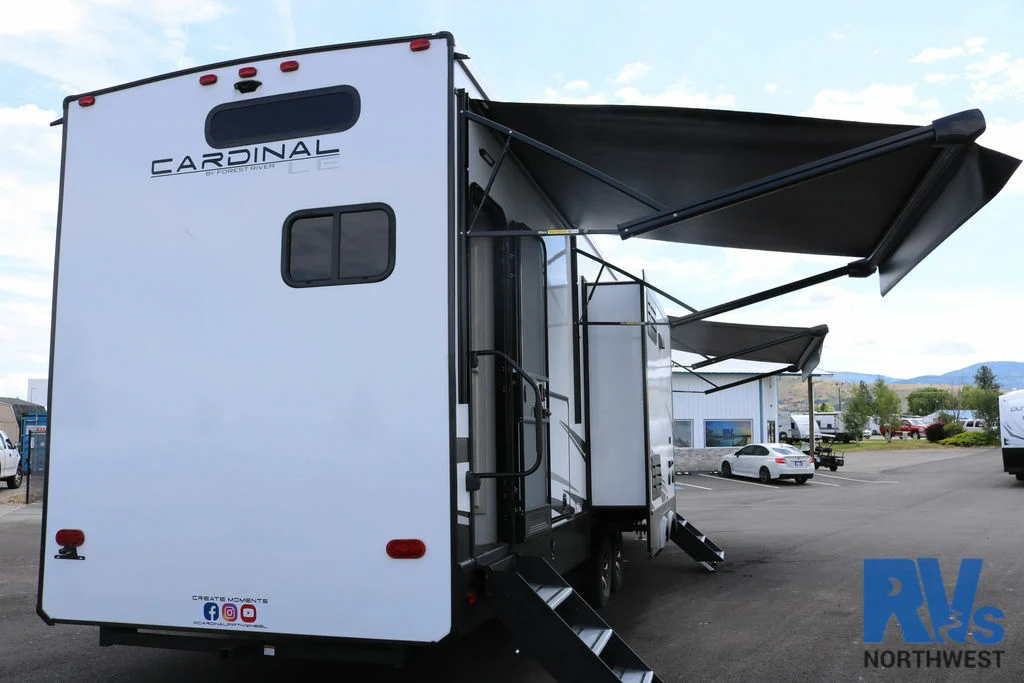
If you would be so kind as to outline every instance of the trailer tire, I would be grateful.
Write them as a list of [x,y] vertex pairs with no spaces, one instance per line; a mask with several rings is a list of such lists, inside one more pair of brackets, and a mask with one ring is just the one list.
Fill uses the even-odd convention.
[[764,484],[769,484],[771,481],[771,474],[770,470],[766,467],[762,467],[759,472],[759,480]]
[[17,489],[21,486],[23,477],[21,472],[19,468],[15,475],[6,479],[8,489]]
[[596,555],[584,564],[584,597],[593,608],[600,609],[607,606],[611,598],[611,591],[613,556],[609,535],[602,534]]
[[610,587],[612,592],[617,592],[622,588],[624,569],[622,532],[613,532],[611,535],[611,557],[612,561],[611,570],[611,578]]

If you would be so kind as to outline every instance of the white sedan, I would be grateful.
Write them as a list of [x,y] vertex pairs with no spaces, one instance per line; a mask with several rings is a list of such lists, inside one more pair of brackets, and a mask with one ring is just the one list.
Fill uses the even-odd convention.
[[748,445],[740,449],[736,453],[724,456],[720,468],[722,475],[728,477],[734,475],[757,478],[763,483],[768,483],[774,479],[793,479],[798,484],[803,484],[814,477],[814,462],[812,457],[789,445],[777,443],[762,443]]

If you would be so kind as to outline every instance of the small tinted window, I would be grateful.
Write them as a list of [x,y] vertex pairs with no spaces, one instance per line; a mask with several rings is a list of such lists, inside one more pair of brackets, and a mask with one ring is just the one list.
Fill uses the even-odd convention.
[[340,132],[351,128],[359,118],[360,102],[357,90],[348,86],[340,86],[279,95],[223,104],[211,110],[206,119],[206,140],[212,148],[240,147],[249,144]]
[[376,282],[386,279],[394,269],[395,253],[395,219],[391,208],[382,204],[374,204],[299,211],[285,220],[282,250],[282,277],[288,285],[299,287],[349,284]]

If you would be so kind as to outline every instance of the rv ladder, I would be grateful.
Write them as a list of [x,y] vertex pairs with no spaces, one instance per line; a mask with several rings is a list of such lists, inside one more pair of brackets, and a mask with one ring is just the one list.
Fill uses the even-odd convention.
[[715,571],[715,563],[723,561],[725,556],[725,552],[704,535],[684,518],[677,515],[674,519],[669,537],[685,552],[710,571]]
[[512,632],[522,649],[539,661],[558,683],[662,683],[655,674],[544,558],[515,556],[512,561],[489,573],[487,579],[487,594],[496,615]]

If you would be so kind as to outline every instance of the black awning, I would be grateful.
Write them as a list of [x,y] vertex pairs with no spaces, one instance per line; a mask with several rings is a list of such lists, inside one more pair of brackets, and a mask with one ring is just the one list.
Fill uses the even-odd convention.
[[[805,379],[817,366],[828,327],[824,325],[808,328],[770,326],[714,322],[699,320],[684,324],[671,326],[671,346],[673,350],[697,354],[712,358],[689,365],[694,370],[725,360],[732,359],[785,364],[788,369],[801,372]],[[670,317],[670,324],[680,319]]]
[[[566,218],[577,227],[600,230],[615,229],[623,238],[636,236],[675,242],[787,252],[845,256],[869,259],[869,266],[879,267],[883,294],[1001,190],[1021,161],[972,142],[985,128],[981,112],[973,109],[923,127],[865,123],[732,111],[614,105],[565,105],[490,101],[473,103],[483,117],[567,155],[618,181],[615,187],[518,138],[511,147]],[[807,164],[807,174],[792,173]]]

